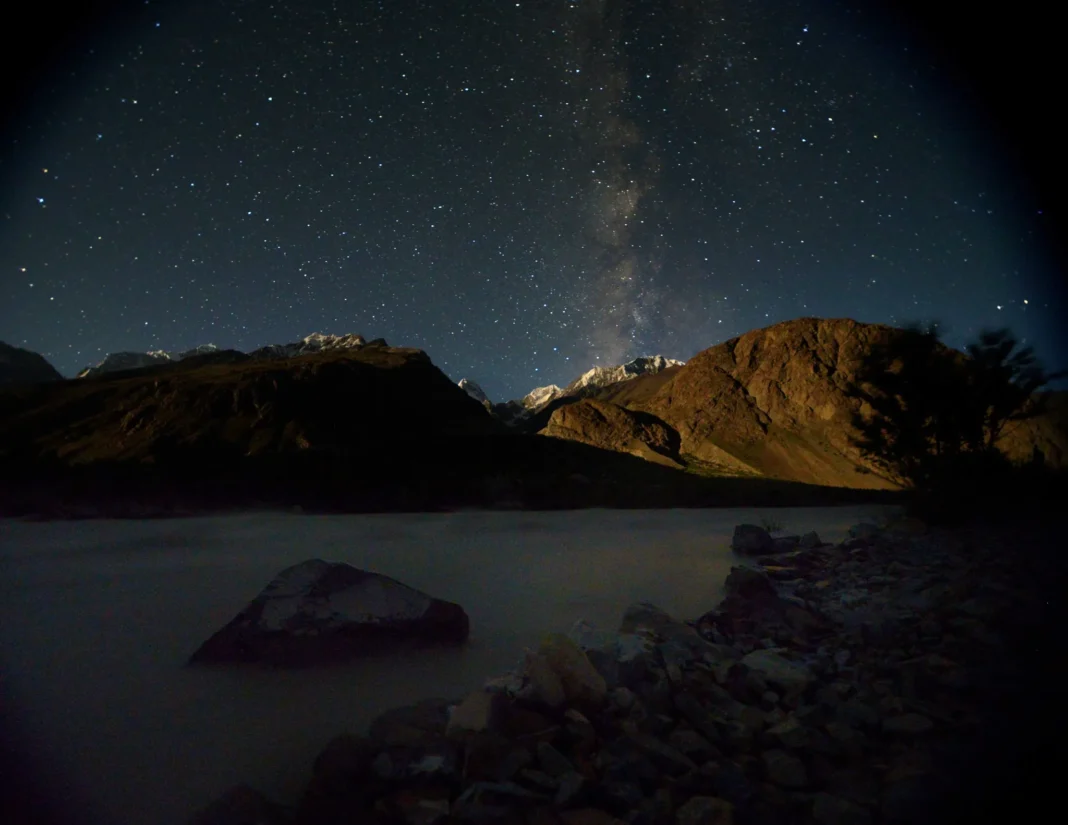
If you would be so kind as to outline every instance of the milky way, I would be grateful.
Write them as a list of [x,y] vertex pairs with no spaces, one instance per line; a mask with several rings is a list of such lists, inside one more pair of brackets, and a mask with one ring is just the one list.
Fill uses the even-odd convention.
[[115,350],[187,349],[206,342],[247,350],[316,332],[357,333],[423,349],[453,378],[472,377],[497,401],[548,383],[564,384],[590,367],[653,352],[680,359],[749,329],[808,314],[892,323],[938,318],[958,346],[983,326],[1009,325],[1055,367],[1061,296],[1051,289],[1054,265],[1040,242],[1045,206],[1017,185],[979,120],[915,42],[846,4],[752,0],[736,3],[563,1],[457,3],[222,2],[146,4],[78,44],[66,71],[33,86],[32,102],[6,119],[0,234],[0,340],[42,352],[67,375]]

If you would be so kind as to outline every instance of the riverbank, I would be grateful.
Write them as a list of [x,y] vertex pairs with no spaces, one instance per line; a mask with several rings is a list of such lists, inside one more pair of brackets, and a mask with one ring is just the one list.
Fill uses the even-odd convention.
[[1062,717],[1052,692],[1059,683],[1058,604],[1049,597],[1063,580],[1064,561],[1050,552],[1055,535],[1038,526],[928,530],[913,522],[900,522],[888,529],[860,528],[844,543],[807,548],[732,570],[721,606],[689,623],[644,603],[629,608],[617,633],[577,625],[569,635],[551,635],[513,671],[466,697],[432,700],[384,714],[362,735],[344,735],[327,745],[315,764],[315,776],[297,808],[275,807],[250,789],[236,789],[194,821],[216,825],[253,821],[317,825],[351,820],[419,825],[450,821],[591,824],[620,820],[638,825],[813,822],[832,825],[988,820],[1006,799],[1014,812],[1040,800],[1042,772],[1054,761],[1043,749],[1063,740]]

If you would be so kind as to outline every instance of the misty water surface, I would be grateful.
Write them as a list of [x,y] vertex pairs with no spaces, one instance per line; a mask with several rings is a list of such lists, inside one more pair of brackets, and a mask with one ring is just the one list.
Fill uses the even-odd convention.
[[[792,532],[818,531],[825,540],[840,541],[850,525],[880,513],[876,506],[814,509],[609,511],[310,516],[269,513],[155,521],[0,522],[0,664],[5,679],[2,698],[22,733],[44,759],[48,777],[89,821],[133,825],[181,823],[232,783],[247,782],[279,801],[295,801],[323,744],[341,731],[361,732],[375,715],[388,708],[433,696],[457,697],[515,666],[524,646],[534,646],[547,631],[565,631],[579,618],[614,629],[628,603],[649,600],[681,618],[693,618],[715,606],[734,558],[727,547],[734,524],[771,516]],[[295,671],[188,669],[182,664],[204,639],[229,620],[283,567],[314,557],[354,564],[463,605],[471,617],[471,642],[462,650],[413,652],[325,670]]]

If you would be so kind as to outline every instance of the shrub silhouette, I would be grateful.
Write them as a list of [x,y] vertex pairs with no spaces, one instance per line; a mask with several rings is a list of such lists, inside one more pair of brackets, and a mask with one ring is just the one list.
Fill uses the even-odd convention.
[[[1050,397],[1042,388],[1065,373],[1047,374],[1038,362],[1031,347],[1021,347],[1008,329],[985,331],[961,353],[942,344],[937,323],[924,328],[913,324],[872,350],[859,369],[851,395],[863,403],[852,419],[858,435],[853,442],[883,473],[917,492],[916,501],[928,503],[930,509],[957,510],[971,500],[977,507],[986,496],[1003,490],[1019,474],[997,447],[999,440],[1013,423],[1045,414]],[[1035,478],[1036,466],[1028,467],[1027,479]]]

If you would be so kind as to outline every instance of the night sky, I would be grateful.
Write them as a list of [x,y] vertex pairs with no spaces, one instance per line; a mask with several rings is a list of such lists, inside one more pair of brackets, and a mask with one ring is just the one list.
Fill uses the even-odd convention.
[[67,376],[117,350],[186,349],[205,342],[245,350],[321,332],[356,333],[424,349],[451,378],[474,378],[495,401],[520,396],[536,385],[567,382],[590,367],[650,353],[682,358],[747,330],[807,314],[896,324],[937,317],[958,347],[982,326],[1011,326],[1053,368],[1061,365],[1057,321],[1065,312],[1041,186],[1030,186],[932,47],[876,16],[830,2],[465,1],[299,2],[203,1],[135,6],[65,42],[61,61],[38,64],[8,108],[0,168],[0,340],[41,352]]

